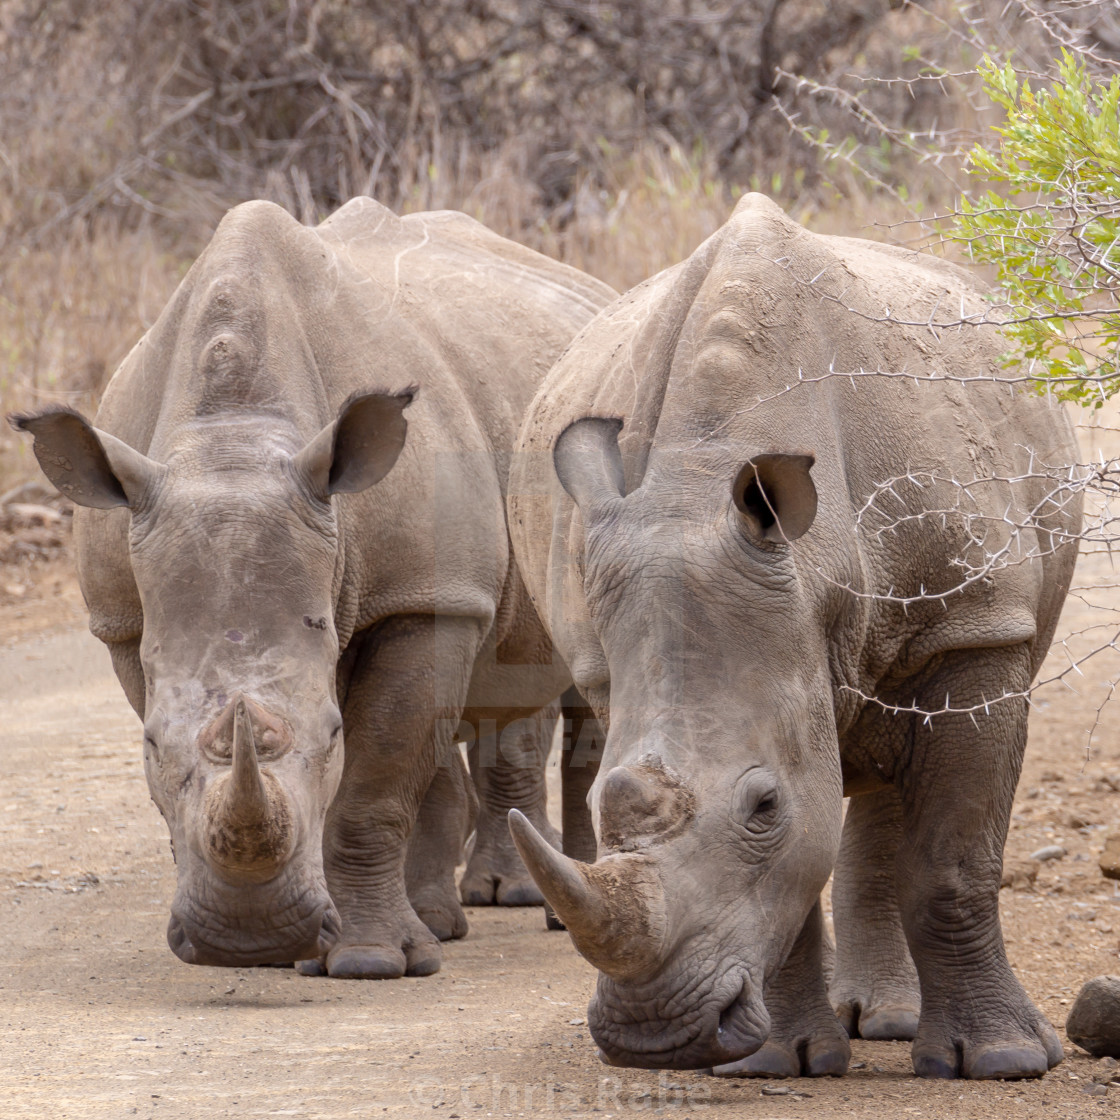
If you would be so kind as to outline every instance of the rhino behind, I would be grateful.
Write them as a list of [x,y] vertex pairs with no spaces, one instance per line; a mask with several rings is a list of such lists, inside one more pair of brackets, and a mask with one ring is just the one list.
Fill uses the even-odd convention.
[[108,645],[127,697],[144,721],[148,785],[170,828],[179,875],[168,940],[184,961],[236,964],[316,958],[335,976],[392,976],[438,969],[439,945],[405,897],[405,847],[422,804],[436,824],[423,855],[440,866],[427,922],[463,932],[451,875],[463,841],[466,793],[453,737],[463,716],[476,727],[484,715],[500,728],[551,701],[566,684],[511,564],[503,503],[509,449],[526,402],[562,346],[612,294],[604,285],[500,238],[462,215],[441,212],[400,219],[369,199],[358,199],[312,230],[268,203],[248,203],[230,212],[159,318],[111,379],[93,429],[65,410],[23,419],[46,473],[79,504],[75,529],[80,579],[94,633]]

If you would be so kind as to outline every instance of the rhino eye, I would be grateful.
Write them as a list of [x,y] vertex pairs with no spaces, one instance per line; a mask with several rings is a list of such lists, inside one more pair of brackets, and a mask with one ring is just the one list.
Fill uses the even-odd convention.
[[776,782],[770,773],[758,768],[746,773],[738,784],[735,811],[736,823],[754,836],[771,830],[781,817],[781,796]]
[[776,816],[778,807],[778,798],[776,789],[764,794],[757,800],[744,821],[745,827],[751,831],[763,831],[771,826]]

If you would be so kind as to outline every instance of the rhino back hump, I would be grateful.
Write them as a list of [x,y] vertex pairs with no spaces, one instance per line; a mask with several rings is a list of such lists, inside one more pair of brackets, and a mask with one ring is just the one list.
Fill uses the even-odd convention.
[[[815,453],[813,476],[821,498],[817,521],[797,547],[806,577],[817,582],[824,616],[844,650],[837,672],[869,682],[909,659],[915,666],[943,645],[1033,640],[1040,660],[1061,604],[1052,592],[1073,560],[1071,548],[1029,565],[1008,565],[961,596],[904,611],[895,604],[854,597],[848,592],[914,594],[960,580],[959,569],[948,567],[961,548],[960,535],[936,533],[930,518],[878,536],[873,517],[856,524],[856,514],[881,483],[926,472],[932,489],[910,486],[894,516],[960,500],[959,483],[1026,474],[1032,448],[1040,462],[1076,462],[1071,427],[1053,405],[1018,386],[999,384],[1001,343],[992,327],[932,327],[983,308],[981,290],[968,272],[933,258],[856,239],[821,236],[804,230],[764,197],[744,198],[730,221],[689,259],[622,296],[582,331],[540,389],[525,418],[510,505],[522,571],[566,658],[603,664],[579,586],[583,523],[552,471],[551,447],[566,425],[585,415],[620,417],[628,490],[640,484],[645,460],[684,447],[721,442],[746,457],[755,452],[793,450]],[[971,490],[982,511],[1001,517],[1009,499],[1024,517],[1050,483],[1040,479]],[[1080,515],[1074,504],[1054,518],[1069,529]],[[996,378],[967,385],[935,376]]]
[[[574,332],[614,294],[606,285],[503,239],[460,214],[415,215],[402,219],[370,199],[356,199],[316,228],[302,226],[280,208],[265,202],[246,203],[229,212],[154,324],[117,370],[106,391],[95,423],[156,460],[202,454],[207,427],[238,420],[294,453],[330,419],[353,391],[420,386],[419,398],[409,411],[409,441],[398,465],[381,485],[342,501],[351,603],[376,583],[385,593],[382,602],[352,607],[356,618],[398,604],[421,606],[429,589],[391,587],[419,570],[431,571],[431,548],[455,536],[451,526],[430,526],[434,477],[455,458],[467,463],[477,509],[459,507],[459,522],[470,521],[461,553],[469,558],[457,572],[461,600],[472,604],[481,585],[499,595],[508,563],[502,504],[509,448],[534,387]],[[116,616],[122,597],[138,608],[120,518],[90,518],[82,540],[83,587],[94,615]]]

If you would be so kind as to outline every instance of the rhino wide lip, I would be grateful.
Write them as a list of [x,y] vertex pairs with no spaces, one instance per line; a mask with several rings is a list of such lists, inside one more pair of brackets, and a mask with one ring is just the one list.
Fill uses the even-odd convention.
[[[606,1065],[653,1069],[701,1069],[737,1061],[754,1053],[763,1045],[769,1034],[769,1019],[759,1001],[751,1001],[749,983],[745,978],[734,996],[720,1011],[707,1011],[691,1029],[672,1026],[672,1021],[666,1021],[656,1033],[631,1031],[614,1023],[610,1038],[606,1036],[601,1016],[596,1015],[598,995],[589,1008],[589,1023],[592,1036],[599,1047],[600,1058]],[[683,1032],[687,1032],[682,1040],[669,1045],[663,1044],[666,1038]]]
[[188,899],[177,897],[173,904],[167,931],[168,945],[178,958],[188,964],[233,967],[287,963],[324,957],[339,938],[342,923],[330,899],[322,889],[310,888],[286,905],[269,906],[266,900],[254,901],[253,912],[261,915],[260,923],[250,924],[239,914],[235,924],[214,911],[203,911]]

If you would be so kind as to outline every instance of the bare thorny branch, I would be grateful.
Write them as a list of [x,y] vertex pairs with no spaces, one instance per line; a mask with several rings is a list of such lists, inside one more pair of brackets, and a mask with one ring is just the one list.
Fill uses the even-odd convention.
[[[931,604],[945,610],[976,586],[989,584],[1002,570],[1040,563],[1064,549],[1078,546],[1083,557],[1112,558],[1120,548],[1120,430],[1093,424],[1093,434],[1113,436],[1119,453],[1083,463],[1047,463],[1028,446],[1017,448],[1025,469],[1017,473],[984,472],[967,478],[927,464],[874,482],[853,512],[854,525],[866,544],[889,549],[892,539],[932,525],[940,540],[955,540],[958,551],[945,572],[958,574],[944,586],[901,589],[893,587],[870,588],[834,579],[820,567],[814,567],[814,577],[851,597],[908,613]],[[841,686],[844,691],[895,714],[916,716],[926,722],[943,715],[975,716],[1005,702],[1030,702],[1038,691],[1059,683],[1072,687],[1071,679],[1084,678],[1084,666],[1107,652],[1120,653],[1120,610],[1091,598],[1114,585],[1101,581],[1073,586],[1070,596],[1105,612],[1108,618],[1067,633],[1054,644],[1054,652],[1065,654],[1067,665],[1037,680],[1030,688],[1005,692],[968,705],[955,704],[949,695],[940,707],[893,702],[849,682]],[[737,412],[738,416],[782,396],[832,381],[853,386],[857,378],[901,378],[918,385],[995,383],[1008,386],[1008,392],[1021,392],[1028,378],[1008,378],[993,374],[964,375],[878,370],[839,371],[832,369],[820,375],[800,378],[775,394],[761,398]],[[1064,515],[1083,505],[1088,513],[1084,525],[1074,533],[1063,527]],[[1024,508],[1009,495],[1030,490],[1037,496]],[[703,439],[716,440],[731,419]],[[1112,696],[1116,685],[1106,681],[1108,693],[1100,707]],[[1091,649],[1074,653],[1074,647],[1093,641]]]

